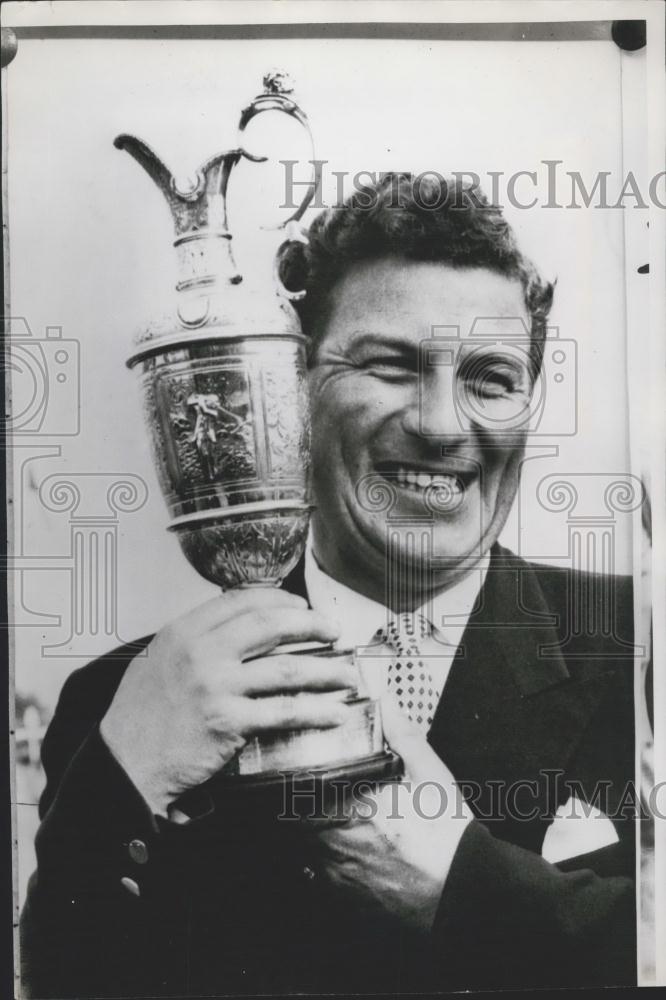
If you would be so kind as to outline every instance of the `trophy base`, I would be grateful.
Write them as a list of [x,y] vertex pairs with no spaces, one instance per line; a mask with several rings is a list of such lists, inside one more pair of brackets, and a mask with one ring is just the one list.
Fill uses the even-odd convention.
[[404,772],[402,759],[392,751],[385,749],[378,753],[316,766],[304,766],[299,769],[288,770],[266,771],[246,775],[219,773],[214,780],[219,789],[248,789],[274,788],[278,786],[290,785],[295,788],[337,782],[341,784],[345,782],[356,783],[360,781],[375,782],[390,781],[402,776]]
[[330,823],[343,823],[354,817],[357,804],[362,804],[369,786],[397,781],[404,775],[403,760],[392,751],[385,749],[376,754],[318,766],[310,766],[301,770],[264,772],[244,776],[219,773],[211,782],[211,793],[214,801],[224,804],[225,815],[231,817],[240,811],[247,821],[259,820],[322,821]]

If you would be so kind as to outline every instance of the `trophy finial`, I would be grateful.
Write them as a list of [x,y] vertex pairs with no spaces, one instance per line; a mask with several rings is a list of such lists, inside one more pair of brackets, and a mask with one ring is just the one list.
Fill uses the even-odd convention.
[[267,72],[263,78],[263,86],[267,94],[292,94],[295,88],[292,78],[285,72],[275,68]]
[[294,83],[291,76],[278,68],[270,68],[263,78],[264,91],[255,97],[242,111],[239,122],[239,135],[243,134],[246,127],[253,118],[265,111],[280,111],[291,116],[304,128],[310,143],[310,161],[312,170],[310,182],[302,201],[291,216],[274,226],[263,226],[264,229],[287,229],[292,234],[289,238],[303,240],[302,234],[294,237],[296,230],[292,223],[299,222],[306,210],[318,193],[321,183],[321,176],[316,167],[314,143],[308,119],[294,98]]

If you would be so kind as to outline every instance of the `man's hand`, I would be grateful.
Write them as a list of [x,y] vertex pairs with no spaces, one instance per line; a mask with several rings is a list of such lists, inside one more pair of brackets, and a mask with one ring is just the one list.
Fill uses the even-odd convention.
[[362,904],[376,906],[412,927],[427,931],[431,928],[453,856],[463,832],[472,817],[449,771],[432,749],[419,729],[405,718],[393,704],[384,701],[382,711],[385,736],[392,749],[401,755],[405,765],[405,776],[401,784],[385,784],[360,800],[349,824],[326,827],[317,834],[321,847],[321,868],[332,883]]
[[147,648],[147,655],[136,657],[128,667],[99,729],[104,740],[155,813],[165,816],[168,805],[187,789],[197,786],[219,771],[249,738],[268,730],[332,727],[346,722],[349,710],[336,692],[356,685],[358,678],[354,668],[338,659],[283,654],[262,657],[282,643],[313,640],[330,641],[336,637],[336,627],[307,606],[307,601],[279,589],[263,589],[230,591],[203,604],[161,630]]

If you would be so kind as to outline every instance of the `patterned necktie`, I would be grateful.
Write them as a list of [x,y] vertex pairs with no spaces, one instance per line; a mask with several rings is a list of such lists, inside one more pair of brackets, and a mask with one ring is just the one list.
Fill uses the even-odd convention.
[[426,618],[420,614],[403,613],[390,619],[386,626],[378,631],[378,637],[395,651],[396,657],[390,664],[388,670],[388,690],[396,699],[401,710],[427,734],[432,723],[439,698],[439,694],[431,673],[421,658],[416,631],[417,627],[422,637],[430,634],[432,627]]

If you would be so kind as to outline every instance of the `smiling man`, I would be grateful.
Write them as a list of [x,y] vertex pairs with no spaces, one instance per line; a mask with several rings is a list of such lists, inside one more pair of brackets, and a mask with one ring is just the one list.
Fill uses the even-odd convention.
[[[427,491],[438,490],[450,495],[449,504],[441,504],[432,526],[433,556],[448,565],[429,584],[443,588],[468,571],[490,548],[504,524],[516,493],[525,434],[494,433],[492,418],[480,425],[476,413],[466,414],[461,404],[470,391],[496,409],[496,400],[520,396],[524,407],[529,398],[530,377],[525,357],[517,364],[509,346],[488,357],[483,368],[465,342],[478,316],[497,318],[500,332],[502,320],[522,321],[530,329],[521,281],[481,268],[460,268],[448,262],[423,262],[389,254],[372,261],[362,261],[337,282],[329,297],[325,337],[314,348],[310,381],[313,400],[313,452],[317,506],[312,522],[314,549],[329,575],[376,600],[385,599],[386,517],[359,504],[359,484],[374,472],[388,480],[397,494],[390,516],[415,519],[429,513]],[[462,332],[450,364],[424,366],[421,357],[436,319]],[[414,592],[412,601],[417,604],[428,594]]]
[[[634,815],[620,807],[634,771],[630,592],[626,580],[607,581],[524,562],[496,543],[518,488],[533,386],[539,374],[552,291],[523,256],[499,210],[457,185],[446,199],[402,173],[384,177],[369,200],[360,193],[314,220],[307,244],[288,244],[280,265],[285,285],[308,292],[297,304],[309,346],[315,510],[305,559],[278,591],[241,591],[218,596],[151,636],[77,671],[68,681],[42,750],[48,779],[37,843],[38,866],[22,921],[25,980],[33,996],[142,996],[235,993],[428,991],[454,988],[632,982],[635,978]],[[363,647],[364,680],[384,702],[385,736],[406,764],[403,782],[368,790],[361,809],[341,825],[296,824],[224,801],[202,804],[196,793],[255,734],[282,728],[336,726],[348,718],[337,692],[354,684],[353,673],[336,659],[266,655],[281,643],[312,638]],[[548,861],[547,834],[572,793],[607,815],[601,836]],[[582,596],[610,594],[600,625],[575,629],[570,610]]]

